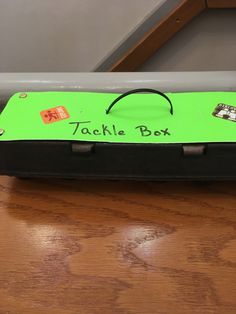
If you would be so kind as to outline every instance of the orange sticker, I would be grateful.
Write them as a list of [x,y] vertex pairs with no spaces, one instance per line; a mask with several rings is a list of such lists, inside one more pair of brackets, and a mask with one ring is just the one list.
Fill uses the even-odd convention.
[[60,121],[66,119],[67,119],[70,117],[68,112],[64,106],[59,106],[57,107],[48,109],[41,112],[40,113],[41,116],[45,124],[48,124]]

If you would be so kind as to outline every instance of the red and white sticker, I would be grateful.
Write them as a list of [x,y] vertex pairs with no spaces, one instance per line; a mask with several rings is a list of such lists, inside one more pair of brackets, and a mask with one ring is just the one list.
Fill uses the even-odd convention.
[[57,107],[48,109],[40,112],[40,114],[44,123],[46,124],[50,124],[56,122],[66,119],[67,119],[70,117],[68,112],[64,106],[59,106]]

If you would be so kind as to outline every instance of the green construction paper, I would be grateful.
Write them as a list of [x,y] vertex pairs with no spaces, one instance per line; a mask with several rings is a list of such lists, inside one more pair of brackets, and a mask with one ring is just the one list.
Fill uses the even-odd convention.
[[[124,143],[199,143],[222,142],[236,142],[236,122],[230,121],[213,116],[214,111],[218,104],[222,103],[236,107],[236,92],[199,92],[177,93],[166,93],[173,103],[174,115],[170,115],[170,105],[163,97],[153,94],[138,94],[130,95],[118,102],[107,116],[106,109],[120,95],[109,93],[75,92],[29,92],[25,98],[21,98],[19,93],[13,95],[0,116],[0,128],[5,131],[0,137],[0,141],[31,140],[58,140]],[[44,123],[40,114],[41,111],[46,110],[63,105],[69,113],[70,118],[49,124]]]

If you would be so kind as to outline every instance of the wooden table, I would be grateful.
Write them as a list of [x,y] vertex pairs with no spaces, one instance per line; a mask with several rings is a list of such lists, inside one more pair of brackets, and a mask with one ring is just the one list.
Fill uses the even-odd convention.
[[182,314],[209,313],[236,314],[236,182],[220,183],[98,182],[59,180],[21,180],[13,178],[0,177],[0,314],[93,314]]

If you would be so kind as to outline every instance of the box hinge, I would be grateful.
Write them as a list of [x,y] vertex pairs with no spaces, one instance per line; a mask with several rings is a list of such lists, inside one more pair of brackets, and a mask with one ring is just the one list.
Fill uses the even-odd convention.
[[183,155],[186,156],[202,156],[206,154],[206,144],[185,144],[182,146],[183,150]]
[[72,152],[76,154],[83,155],[88,155],[92,154],[95,150],[95,143],[83,142],[76,142],[72,143]]

